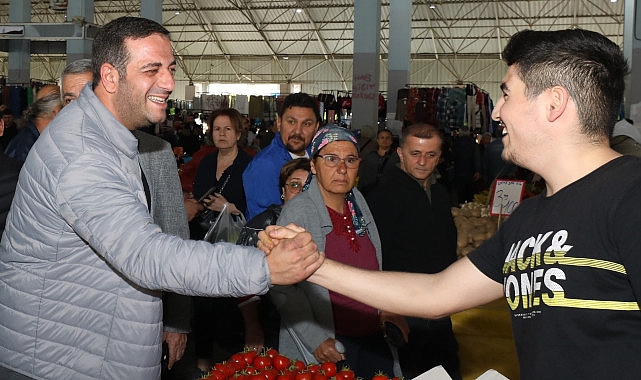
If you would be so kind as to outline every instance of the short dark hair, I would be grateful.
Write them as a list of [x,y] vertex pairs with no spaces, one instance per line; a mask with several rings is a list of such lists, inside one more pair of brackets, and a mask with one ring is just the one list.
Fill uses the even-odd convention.
[[441,143],[440,149],[443,150],[445,140],[443,132],[438,128],[430,124],[420,123],[414,123],[416,124],[411,124],[403,129],[401,137],[399,142],[399,146],[403,147],[407,137],[412,136],[419,138],[426,139],[430,139],[436,137],[440,139]]
[[129,58],[129,53],[125,45],[126,39],[139,39],[148,37],[153,34],[158,34],[163,35],[169,38],[170,32],[157,22],[145,18],[125,16],[112,20],[101,28],[94,39],[92,49],[93,85],[95,89],[100,81],[100,68],[105,63],[112,64],[121,77],[126,77],[126,68]]
[[515,65],[516,72],[525,85],[525,93],[528,98],[536,97],[545,90],[555,86],[563,86],[577,105],[579,119],[582,125],[582,132],[589,136],[609,136],[613,129],[623,100],[624,80],[628,72],[628,65],[618,45],[599,33],[580,29],[568,29],[556,31],[539,31],[527,30],[517,33],[510,39],[503,52],[503,57],[508,66]]
[[391,130],[387,129],[379,129],[377,132],[377,138],[379,137],[381,133],[390,133],[388,134],[393,135]]
[[278,111],[278,115],[281,119],[285,111],[290,108],[295,107],[309,108],[313,109],[317,122],[321,122],[321,117],[318,106],[316,101],[313,97],[308,94],[300,92],[302,93],[297,93],[289,94],[284,100],[282,107]]
[[308,172],[311,172],[310,158],[296,158],[298,159],[293,159],[284,164],[281,169],[279,177],[279,184],[280,188],[284,188],[287,178],[290,176],[297,170],[304,170]]

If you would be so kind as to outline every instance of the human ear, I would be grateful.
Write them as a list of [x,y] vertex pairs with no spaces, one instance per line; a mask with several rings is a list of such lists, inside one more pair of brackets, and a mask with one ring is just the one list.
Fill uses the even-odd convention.
[[115,93],[118,87],[119,79],[119,74],[115,67],[108,63],[103,63],[100,69],[100,82],[107,92],[111,93]]
[[314,160],[310,160],[310,164],[311,172],[312,174],[316,175],[316,170],[314,162]]
[[548,120],[552,122],[556,121],[566,110],[569,98],[569,94],[567,90],[563,87],[559,86],[553,86],[548,92]]

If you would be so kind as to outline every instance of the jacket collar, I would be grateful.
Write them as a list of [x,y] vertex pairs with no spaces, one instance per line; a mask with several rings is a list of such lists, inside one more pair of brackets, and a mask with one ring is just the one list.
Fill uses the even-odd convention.
[[116,118],[104,105],[97,97],[93,91],[91,81],[82,90],[80,95],[75,103],[82,108],[84,113],[93,121],[104,134],[107,139],[119,150],[125,155],[130,158],[134,158],[138,153],[138,141],[128,128],[120,123]]

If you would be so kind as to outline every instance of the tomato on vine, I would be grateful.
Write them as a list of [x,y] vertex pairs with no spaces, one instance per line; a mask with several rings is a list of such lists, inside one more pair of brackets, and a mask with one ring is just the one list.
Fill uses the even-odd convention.
[[321,373],[323,372],[318,372],[313,374],[312,380],[328,380],[328,377],[325,375]]
[[283,371],[277,378],[277,380],[295,380],[295,376],[292,372],[288,371]]
[[279,371],[274,368],[270,367],[263,370],[262,373],[265,377],[266,380],[277,380],[277,379],[279,376]]
[[297,372],[301,372],[305,370],[306,369],[306,365],[303,361],[299,360],[295,360],[292,364],[292,365],[295,369]]
[[309,372],[304,371],[297,373],[295,376],[295,380],[313,380],[313,374]]
[[349,380],[355,380],[355,372],[347,367],[343,367],[336,375],[337,380],[338,379]]
[[385,374],[382,372],[377,372],[372,378],[372,380],[389,380],[389,377]]
[[335,363],[331,362],[323,362],[321,365],[321,369],[323,373],[326,377],[330,378],[336,375],[337,373],[337,367]]
[[274,359],[275,357],[279,355],[279,353],[276,349],[272,348],[268,348],[267,350],[266,348],[264,355],[270,358],[270,359]]
[[225,380],[227,376],[221,371],[219,370],[214,369],[209,372],[207,377],[204,379],[211,380]]
[[321,365],[319,364],[309,364],[306,369],[306,371],[311,373],[314,374],[320,372],[321,368]]
[[280,371],[283,371],[290,367],[291,361],[291,360],[285,356],[280,354],[278,355],[272,359],[272,366],[276,369]]
[[257,356],[258,355],[256,351],[252,350],[248,350],[243,353],[243,358],[246,365],[250,365],[254,362],[253,361]]
[[267,356],[261,355],[259,355],[254,358],[252,365],[256,368],[260,370],[263,370],[272,366],[272,359],[271,359]]

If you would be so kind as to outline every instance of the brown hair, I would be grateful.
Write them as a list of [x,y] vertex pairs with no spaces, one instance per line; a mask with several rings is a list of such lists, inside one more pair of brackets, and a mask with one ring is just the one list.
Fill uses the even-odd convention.
[[213,130],[213,124],[216,118],[220,116],[227,116],[230,120],[233,127],[237,134],[242,134],[242,117],[239,111],[235,109],[231,108],[225,108],[223,109],[219,109],[214,111],[209,115],[208,119],[209,133]]
[[297,170],[304,170],[308,172],[312,172],[311,171],[310,159],[306,158],[298,158],[289,161],[282,166],[279,177],[279,185],[282,189],[285,185],[287,178],[291,175]]

